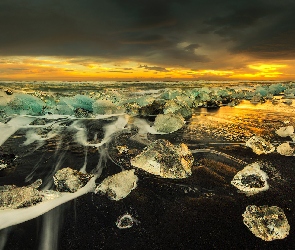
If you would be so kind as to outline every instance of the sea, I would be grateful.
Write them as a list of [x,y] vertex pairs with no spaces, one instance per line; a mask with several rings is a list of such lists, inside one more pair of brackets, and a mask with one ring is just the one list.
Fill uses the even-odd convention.
[[[37,249],[42,250],[73,249],[262,249],[295,249],[295,137],[294,133],[295,119],[295,81],[212,81],[200,80],[193,81],[0,81],[0,250]],[[139,155],[157,140],[165,140],[174,145],[185,144],[193,156],[190,174],[185,178],[168,178],[148,172],[131,164],[133,158]],[[56,191],[53,176],[62,168],[70,168],[93,176],[88,183],[75,192],[60,192],[59,196],[33,204],[27,203],[21,208],[6,207],[3,193],[16,187],[30,187],[39,179],[42,183],[37,189],[41,191]],[[127,170],[133,170],[138,179],[137,183],[127,196],[119,200],[110,199],[109,195],[94,191],[104,179]],[[245,221],[245,211],[251,206],[280,208],[288,225],[287,230],[273,228],[281,224],[275,220],[283,220],[282,216],[268,218],[261,212],[251,228]],[[244,192],[233,185],[232,181],[239,172],[257,163],[265,178],[257,180],[258,171],[251,173],[247,181],[242,180],[246,187],[256,189],[253,193]],[[157,128],[156,123],[165,124],[167,114],[177,115],[183,123],[179,129],[172,121],[164,131]],[[273,239],[266,240],[266,234],[273,235]],[[259,192],[261,184],[268,186]],[[254,233],[255,225],[261,236]],[[251,144],[251,138],[259,141]]]

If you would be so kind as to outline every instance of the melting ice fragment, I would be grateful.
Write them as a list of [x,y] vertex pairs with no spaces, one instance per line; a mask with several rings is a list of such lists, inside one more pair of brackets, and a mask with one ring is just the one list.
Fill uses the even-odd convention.
[[59,195],[54,194],[54,197],[46,197],[49,199],[45,199],[44,202],[40,202],[34,206],[16,209],[7,209],[0,211],[0,230],[4,228],[24,222],[37,217],[66,202],[72,200],[89,192],[93,192],[95,188],[95,181],[96,177],[92,177],[86,185],[74,193],[59,193]]
[[155,118],[154,127],[158,132],[169,133],[171,133],[178,130],[184,126],[185,122],[184,118],[179,114],[173,114],[169,113],[167,114],[160,114]]
[[36,204],[42,201],[43,199],[42,193],[40,193],[37,189],[42,183],[42,179],[39,179],[32,184],[28,186],[22,187],[18,187],[14,185],[5,185],[0,187],[0,210],[3,209],[15,209],[24,207],[28,207]]
[[0,164],[0,171],[6,168],[7,168],[7,164]]
[[132,227],[134,223],[135,221],[135,223],[139,223],[139,221],[134,218],[128,213],[125,214],[120,216],[119,216],[116,222],[116,226],[120,229],[127,229]]
[[254,164],[247,165],[244,169],[240,171],[234,176],[232,182],[231,180],[231,184],[247,195],[252,195],[258,193],[262,191],[266,191],[269,187],[268,183],[267,182],[268,177],[266,173],[260,169],[260,167],[258,163],[252,163]]
[[290,147],[289,142],[284,143],[280,144],[277,148],[277,152],[282,155],[287,156],[293,156],[294,149]]
[[292,126],[285,126],[287,127],[282,127],[275,131],[275,133],[281,137],[285,137],[293,135],[294,131],[294,127]]
[[248,205],[246,209],[242,216],[243,216],[243,222],[255,236],[260,238],[265,241],[270,241],[278,239],[283,239],[289,235],[290,226],[286,217],[283,210],[276,206],[270,206],[264,205],[265,206]]
[[86,185],[87,183],[94,175],[90,174],[86,174],[70,168],[64,168],[60,170],[56,172],[56,173],[53,177],[55,186],[58,191],[65,192],[71,192],[71,193],[75,192],[79,189]]
[[107,194],[110,199],[118,201],[126,197],[131,191],[137,187],[137,185],[138,177],[134,174],[135,170],[131,170],[126,170],[114,175],[110,176],[103,180],[101,184],[99,184],[95,190],[95,193],[102,192],[100,193]]
[[160,139],[153,142],[147,147],[138,155],[131,160],[131,164],[134,166],[152,174],[160,176],[164,178],[174,178],[176,179],[181,178],[185,178],[192,174],[191,169],[194,159],[191,152],[185,144],[183,143],[175,146],[168,141],[163,139]]
[[272,152],[276,149],[275,148],[270,142],[268,142],[262,138],[258,136],[253,136],[247,141],[245,145],[248,147],[252,148],[253,152],[259,155],[262,154],[267,154]]

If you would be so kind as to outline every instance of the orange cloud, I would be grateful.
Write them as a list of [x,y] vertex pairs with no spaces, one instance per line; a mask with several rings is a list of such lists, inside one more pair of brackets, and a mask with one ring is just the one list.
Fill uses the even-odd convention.
[[231,79],[247,79],[251,80],[272,79],[294,79],[294,61],[290,61],[275,63],[251,63],[244,67],[237,69],[233,67],[229,70],[223,69],[206,69],[194,70],[181,67],[177,68],[166,67],[162,67],[155,65],[148,65],[142,66],[142,63],[137,62],[125,61],[113,63],[101,63],[92,58],[82,58],[78,59],[74,58],[48,57],[23,57],[5,57],[0,60],[0,80],[122,80],[126,79],[130,80],[137,79],[141,80],[148,79],[184,79],[188,80],[201,79]]

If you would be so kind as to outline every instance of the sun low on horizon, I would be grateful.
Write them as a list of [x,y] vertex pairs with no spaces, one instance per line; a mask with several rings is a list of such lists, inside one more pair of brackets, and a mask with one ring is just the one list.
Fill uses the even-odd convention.
[[83,62],[77,62],[80,58],[33,57],[25,56],[19,57],[13,56],[2,60],[0,66],[1,76],[1,80],[63,80],[67,81],[84,80],[137,80],[219,80],[295,80],[295,74],[291,73],[295,71],[292,66],[293,62],[288,63],[284,62],[280,63],[259,63],[249,64],[241,69],[212,69],[208,68],[200,69],[193,69],[182,67],[163,67],[155,65],[149,65],[136,62],[124,61],[119,63],[99,63],[88,60],[83,60]]
[[290,24],[294,18],[291,6],[287,6],[282,2],[254,1],[236,1],[228,0],[221,3],[197,1],[138,1],[130,0],[122,2],[116,0],[82,1],[75,0],[70,2],[46,0],[42,1],[9,1],[5,0],[0,3],[1,32],[0,37],[0,80],[26,80],[58,80],[67,81],[94,80],[98,81],[107,80],[238,80],[295,80],[295,30]]

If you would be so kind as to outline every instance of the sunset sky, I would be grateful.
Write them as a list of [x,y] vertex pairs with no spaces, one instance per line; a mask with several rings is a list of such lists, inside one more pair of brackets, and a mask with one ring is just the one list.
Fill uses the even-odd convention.
[[158,0],[0,0],[0,80],[154,80],[179,80],[183,79],[190,80],[206,79],[211,80],[295,80],[295,0],[275,0],[174,0],[170,1]]

